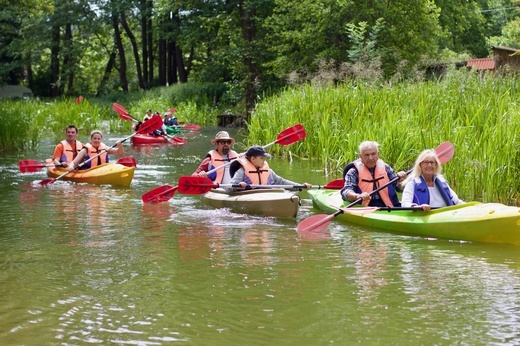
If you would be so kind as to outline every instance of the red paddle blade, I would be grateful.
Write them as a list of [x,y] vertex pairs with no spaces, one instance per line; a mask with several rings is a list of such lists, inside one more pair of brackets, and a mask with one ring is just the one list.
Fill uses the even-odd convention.
[[116,163],[129,167],[137,167],[137,163],[135,158],[131,157],[123,157],[119,159],[118,159]]
[[306,137],[306,133],[302,125],[301,124],[297,124],[293,126],[284,130],[284,131],[280,132],[275,143],[277,143],[283,146],[289,145],[305,138]]
[[176,136],[172,137],[168,137],[171,144],[178,145],[183,145],[188,143],[188,141],[184,138]]
[[314,215],[307,218],[300,222],[297,227],[297,232],[317,232],[325,230],[329,226],[330,222],[335,215],[317,214],[319,215]]
[[140,133],[147,133],[152,132],[162,127],[163,123],[162,117],[159,115],[154,115],[153,117],[143,123],[139,128],[137,132]]
[[127,114],[121,113],[119,113],[119,117],[124,120],[130,121],[134,121],[134,119]]
[[49,179],[44,179],[39,182],[40,185],[47,185],[55,182],[57,180],[53,178],[47,178]]
[[169,185],[164,185],[149,191],[142,195],[142,199],[143,203],[148,204],[158,203],[167,201],[173,197],[177,186],[173,187]]
[[198,177],[184,176],[179,179],[178,186],[178,191],[183,194],[202,194],[208,192],[213,188],[217,188],[219,185],[212,182],[209,178],[203,177]]
[[442,165],[443,164],[449,161],[454,155],[454,147],[452,143],[448,141],[440,144],[435,150],[440,161]]
[[21,160],[18,165],[21,173],[31,173],[39,171],[42,168],[46,167],[46,165],[39,162],[40,161],[34,160]]
[[201,129],[201,126],[197,124],[187,124],[183,125],[183,128],[188,130],[197,131]]
[[171,112],[172,114],[176,112],[176,108],[170,108],[169,110],[170,114]]
[[326,185],[323,187],[326,189],[342,189],[344,186],[344,180],[342,179],[337,179],[332,181],[331,181]]
[[127,110],[121,105],[116,103],[113,103],[112,107],[114,111],[115,111],[120,114],[128,114]]

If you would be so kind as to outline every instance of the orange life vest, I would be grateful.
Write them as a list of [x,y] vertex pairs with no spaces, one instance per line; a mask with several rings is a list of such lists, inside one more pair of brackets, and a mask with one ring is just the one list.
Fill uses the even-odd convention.
[[63,147],[63,151],[61,157],[60,156],[60,161],[69,163],[73,161],[76,157],[79,152],[82,148],[82,143],[76,140],[76,145],[74,149],[66,140],[63,140],[59,143],[61,143]]
[[264,165],[260,168],[255,167],[250,161],[245,158],[242,158],[238,160],[244,169],[245,177],[244,182],[248,184],[271,185],[273,181],[270,178],[270,169],[266,161]]
[[108,163],[108,154],[106,150],[107,148],[102,142],[99,147],[95,149],[90,143],[85,145],[85,148],[87,148],[87,154],[85,158],[87,160],[101,153],[102,154],[87,163],[84,167],[86,168],[90,168],[95,167],[104,163]]
[[[373,177],[371,173],[368,168],[367,169],[360,159],[354,162],[358,172],[358,186],[362,192],[367,192],[369,193],[383,185],[388,183],[389,179],[385,168],[385,164],[380,158],[376,164]],[[378,193],[385,205],[389,207],[393,207],[393,204],[389,195],[388,189],[379,190]],[[367,206],[371,201],[363,201],[361,205]]]
[[[209,168],[211,170],[221,166],[228,162],[232,161],[238,158],[239,155],[234,151],[230,150],[226,159],[216,150],[212,150],[207,153],[211,157],[211,162]],[[219,169],[215,171],[216,177],[214,178],[208,176],[210,179],[219,184],[223,182],[224,175],[225,171],[224,169]]]

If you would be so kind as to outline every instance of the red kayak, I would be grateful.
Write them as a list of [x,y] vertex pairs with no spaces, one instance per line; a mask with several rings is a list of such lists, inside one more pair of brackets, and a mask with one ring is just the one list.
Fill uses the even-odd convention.
[[187,140],[181,137],[164,135],[162,136],[154,136],[147,134],[136,134],[131,138],[132,144],[137,145],[161,144],[168,144],[177,146],[186,144]]

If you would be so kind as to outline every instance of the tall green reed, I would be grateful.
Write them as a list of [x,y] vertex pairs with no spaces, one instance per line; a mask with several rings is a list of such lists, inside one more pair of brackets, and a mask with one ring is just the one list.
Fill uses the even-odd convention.
[[249,143],[263,143],[269,140],[281,130],[295,123],[303,123],[307,133],[307,139],[287,147],[277,146],[269,150],[278,154],[305,157],[321,162],[325,174],[339,177],[345,164],[357,158],[359,143],[365,140],[374,140],[380,143],[381,158],[398,170],[411,168],[418,154],[424,149],[434,148],[444,141],[453,142],[455,149],[455,157],[443,167],[444,173],[450,183],[463,199],[518,204],[520,189],[519,175],[520,147],[520,116],[518,104],[520,97],[519,79],[512,77],[482,77],[477,74],[457,71],[452,71],[448,77],[438,82],[409,83],[374,85],[351,82],[335,86],[306,85],[288,89],[282,94],[265,99],[256,109],[249,124]]

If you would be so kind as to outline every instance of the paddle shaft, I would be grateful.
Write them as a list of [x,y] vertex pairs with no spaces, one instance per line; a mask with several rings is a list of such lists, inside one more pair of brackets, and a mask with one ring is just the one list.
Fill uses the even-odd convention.
[[[270,185],[252,184],[248,184],[244,187],[247,188],[273,188],[294,189],[306,189],[308,188],[304,185]],[[211,187],[215,188],[222,187],[229,187],[239,188],[243,187],[239,184],[215,184]],[[319,185],[314,185],[310,188],[313,189],[325,189],[327,188],[326,184],[325,186]],[[200,184],[201,187],[210,187],[211,185]]]

